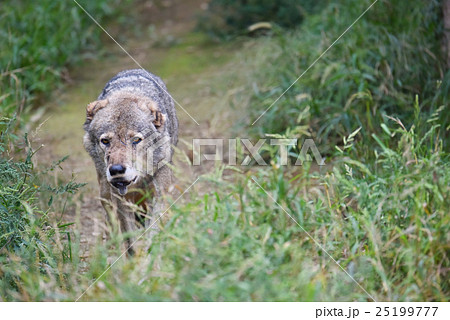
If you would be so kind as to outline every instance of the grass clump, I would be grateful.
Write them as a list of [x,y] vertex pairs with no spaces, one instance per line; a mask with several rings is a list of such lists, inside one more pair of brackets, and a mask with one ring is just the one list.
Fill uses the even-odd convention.
[[[84,58],[89,56],[99,46],[101,31],[79,7],[72,1],[54,1],[50,0],[36,1],[16,1],[8,0],[2,2],[2,12],[0,16],[0,42],[4,45],[0,55],[0,109],[3,116],[10,116],[15,113],[20,114],[23,110],[28,109],[36,98],[48,95],[50,90],[58,86],[62,80],[69,79],[67,66],[74,65]],[[81,5],[100,23],[115,13],[118,1],[80,1]]]
[[[375,161],[363,161],[355,150],[344,151],[326,184],[330,191],[333,211],[350,225],[345,236],[352,239],[348,248],[355,255],[363,254],[369,257],[379,281],[377,288],[389,300],[431,300],[446,301],[450,292],[446,279],[449,275],[440,267],[450,265],[446,245],[449,239],[449,221],[448,212],[450,190],[449,155],[444,151],[440,125],[435,123],[417,123],[408,127],[397,118],[390,118],[390,126],[383,125],[383,131],[380,135],[372,134],[373,150]],[[419,126],[428,130],[422,136],[416,133]]]
[[[339,139],[360,126],[365,128],[364,139],[370,139],[371,133],[380,133],[381,127],[377,124],[386,122],[385,115],[401,117],[405,122],[414,122],[415,111],[409,102],[417,93],[421,98],[421,112],[430,116],[442,105],[448,105],[449,75],[441,55],[442,24],[439,1],[388,2],[379,1],[316,63],[252,126],[250,124],[280,96],[347,28],[370,5],[371,1],[351,1],[344,4],[330,4],[319,14],[308,19],[299,30],[291,33],[281,33],[269,40],[263,39],[258,50],[258,62],[252,62],[255,72],[252,98],[248,104],[249,118],[246,123],[255,135],[262,136],[266,133],[282,133],[296,126],[298,115],[309,106],[309,119],[304,119],[311,129],[310,133],[322,146],[322,151],[330,153]],[[448,113],[440,113],[439,122],[445,129],[449,122]]]
[[[18,143],[19,139],[10,132],[13,121],[3,117],[0,122],[0,235],[0,272],[2,276],[0,280],[0,296],[4,299],[16,299],[22,283],[26,279],[22,277],[23,267],[29,268],[29,275],[36,279],[42,271],[52,272],[56,267],[58,261],[66,261],[71,260],[70,240],[57,243],[57,239],[61,240],[67,233],[67,225],[59,220],[48,216],[52,208],[59,201],[53,201],[53,197],[67,198],[64,195],[73,194],[83,185],[72,181],[54,186],[47,183],[45,174],[56,167],[61,161],[43,172],[36,172],[32,160],[34,153],[29,144],[26,135],[22,145]],[[24,159],[17,158],[20,151],[26,155]],[[16,269],[18,260],[22,266]]]

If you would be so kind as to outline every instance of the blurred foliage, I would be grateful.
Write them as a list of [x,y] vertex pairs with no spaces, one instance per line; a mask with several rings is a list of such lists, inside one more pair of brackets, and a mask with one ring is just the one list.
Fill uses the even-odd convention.
[[[51,0],[29,1],[6,0],[2,2],[2,9],[0,15],[0,40],[2,47],[0,54],[0,110],[2,115],[7,116],[15,113],[19,113],[28,108],[39,95],[47,96],[51,90],[60,85],[62,79],[68,77],[67,66],[75,64],[90,54],[92,55],[100,43],[101,29],[72,1],[55,1]],[[110,1],[101,0],[99,1],[78,1],[99,23],[115,14],[119,0]]]
[[[359,127],[365,128],[364,139],[370,139],[370,135],[381,130],[377,124],[387,122],[385,115],[401,117],[407,124],[413,122],[417,114],[409,102],[417,93],[420,97],[420,112],[429,117],[440,107],[449,104],[450,74],[441,55],[442,23],[440,2],[416,0],[408,2],[380,0],[314,65],[315,60],[328,48],[372,2],[351,0],[342,3],[332,3],[319,14],[308,19],[297,32],[280,33],[271,40],[262,39],[257,55],[251,58],[258,60],[248,62],[254,65],[253,97],[247,107],[253,123],[301,74],[303,76],[250,128],[254,135],[261,136],[267,133],[281,133],[291,131],[299,125],[298,116],[308,107],[307,119],[302,117],[302,125],[309,125],[309,134],[322,144],[322,151],[329,153],[340,138]],[[441,126],[441,134],[448,136],[449,112],[440,112],[438,121]],[[362,146],[361,155],[369,154],[370,145]],[[423,128],[416,128],[420,135]]]
[[258,0],[213,0],[208,3],[207,11],[198,17],[198,29],[205,32],[214,38],[224,39],[248,33],[247,27],[259,22],[269,22],[284,28],[292,28],[297,26],[302,23],[306,15],[311,13],[326,2],[325,0],[318,1],[310,0]]

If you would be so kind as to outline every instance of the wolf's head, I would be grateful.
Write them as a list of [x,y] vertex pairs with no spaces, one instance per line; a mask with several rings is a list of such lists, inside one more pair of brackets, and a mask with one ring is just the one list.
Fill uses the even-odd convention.
[[144,176],[153,174],[154,170],[162,161],[170,157],[170,143],[165,125],[166,117],[160,110],[155,102],[146,97],[130,93],[118,92],[105,99],[94,101],[87,106],[86,113],[84,144],[85,148],[94,160],[99,175],[104,175],[109,183],[122,195],[126,194],[129,187],[136,183]]

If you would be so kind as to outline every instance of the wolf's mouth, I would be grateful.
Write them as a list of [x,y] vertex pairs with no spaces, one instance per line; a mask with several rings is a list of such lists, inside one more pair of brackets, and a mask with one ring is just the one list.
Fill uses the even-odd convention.
[[133,180],[129,181],[122,180],[118,179],[113,180],[110,182],[112,186],[113,186],[119,190],[119,194],[121,195],[125,195],[127,191],[127,187],[132,183],[135,182],[137,177],[136,176]]

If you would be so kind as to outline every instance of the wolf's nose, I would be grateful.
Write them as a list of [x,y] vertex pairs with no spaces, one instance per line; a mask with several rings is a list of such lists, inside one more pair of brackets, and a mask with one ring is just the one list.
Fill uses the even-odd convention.
[[112,176],[120,174],[124,174],[126,170],[126,169],[123,165],[119,164],[113,164],[109,169],[110,175]]

